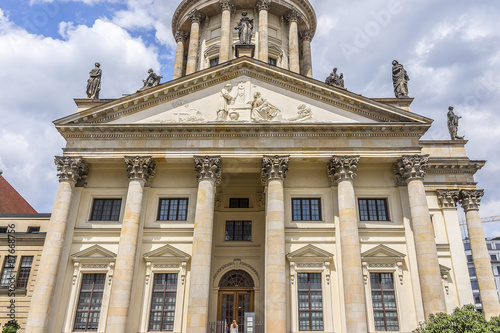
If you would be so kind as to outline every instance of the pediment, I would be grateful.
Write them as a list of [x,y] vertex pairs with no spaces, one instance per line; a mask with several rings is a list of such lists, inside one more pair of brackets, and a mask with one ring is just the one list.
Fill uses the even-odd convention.
[[147,253],[143,255],[144,259],[147,261],[163,261],[182,262],[186,262],[190,259],[190,255],[172,246],[167,244],[157,249]]
[[376,260],[381,259],[386,259],[403,260],[406,255],[400,252],[381,244],[367,251],[366,251],[361,255],[363,260],[368,260],[372,259]]
[[[243,57],[221,65],[195,73],[159,86],[111,101],[56,121],[56,126],[65,125],[84,125],[88,124],[117,126],[130,125],[171,125],[214,123],[235,124],[270,123],[372,124],[383,123],[412,123],[418,125],[430,125],[431,120],[393,106],[355,94],[344,89],[329,86],[321,82],[249,58]],[[228,83],[232,86],[226,116],[218,119],[218,112],[224,102],[222,95],[223,90]],[[265,107],[251,107],[257,92],[263,97],[256,102],[265,100]]]
[[78,261],[87,260],[94,261],[107,260],[111,261],[116,259],[116,254],[113,252],[104,248],[99,245],[95,245],[76,253],[71,256],[74,261]]
[[287,255],[287,257],[290,262],[301,261],[329,261],[333,258],[333,254],[330,253],[313,245],[309,244],[309,245],[303,247]]

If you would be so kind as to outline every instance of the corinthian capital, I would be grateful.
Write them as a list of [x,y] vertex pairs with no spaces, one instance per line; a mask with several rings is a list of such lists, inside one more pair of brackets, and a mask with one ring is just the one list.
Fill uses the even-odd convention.
[[275,155],[277,156],[263,156],[262,162],[261,177],[263,183],[266,184],[269,180],[276,179],[285,180],[290,158],[287,154],[287,156],[281,156]]
[[300,32],[300,36],[302,39],[303,40],[311,41],[313,37],[312,31],[310,30],[305,30]]
[[221,11],[223,11],[227,10],[232,11],[234,9],[234,5],[232,0],[219,0],[220,8],[221,6]]
[[144,180],[146,183],[151,181],[155,175],[156,169],[156,164],[151,156],[125,156],[124,158],[127,170],[127,175],[130,180]]
[[221,177],[221,156],[195,156],[194,159],[196,175],[199,181],[209,179],[213,180],[215,184],[220,183]]
[[57,168],[59,180],[60,182],[64,181],[75,182],[75,183],[86,178],[88,174],[89,168],[88,164],[80,157],[67,157],[55,156],[55,163]]
[[428,168],[429,155],[405,155],[396,163],[395,168],[395,173],[399,183],[409,182],[409,181],[418,179],[422,180],[426,174],[427,166]]
[[467,212],[473,210],[478,210],[480,205],[481,199],[484,195],[484,190],[461,190],[459,196],[460,203],[462,206],[465,212]]
[[175,39],[177,43],[181,42],[185,42],[187,39],[190,33],[180,30],[175,33]]
[[302,14],[295,8],[292,9],[292,10],[287,13],[286,18],[289,22],[297,22],[302,16]]
[[264,10],[268,11],[270,7],[271,1],[272,0],[261,0],[257,3],[256,7],[258,11],[263,10]]
[[190,19],[192,23],[199,23],[202,21],[203,17],[202,13],[196,9],[193,10],[187,14],[189,19]]
[[437,195],[439,203],[442,208],[453,208],[457,207],[457,204],[459,200],[459,190],[437,190]]
[[353,180],[357,175],[357,170],[360,159],[360,156],[333,156],[328,166],[328,175],[332,178],[335,183],[337,183],[343,180]]

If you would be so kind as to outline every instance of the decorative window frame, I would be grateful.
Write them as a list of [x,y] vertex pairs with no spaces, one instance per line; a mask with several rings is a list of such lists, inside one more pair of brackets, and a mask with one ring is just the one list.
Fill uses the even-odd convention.
[[404,277],[405,254],[390,248],[381,244],[361,254],[362,260],[363,275],[365,286],[365,297],[367,305],[368,332],[377,332],[375,329],[373,307],[371,291],[372,292],[370,277],[370,273],[389,273],[393,274],[394,287],[395,293],[397,312],[398,316],[399,330],[394,332],[401,332],[406,331],[404,327],[404,321],[401,320],[402,308],[401,304],[405,301],[402,297],[403,293]]
[[100,317],[98,328],[97,332],[105,332],[106,323],[109,306],[110,296],[116,258],[116,254],[98,245],[93,246],[74,254],[71,257],[74,263],[74,267],[68,307],[63,327],[65,333],[74,332],[74,325],[80,292],[83,274],[106,274],[106,283],[104,289]]
[[220,45],[218,44],[213,44],[209,46],[208,46],[204,52],[203,55],[204,55],[205,67],[203,68],[210,68],[210,61],[215,58],[219,57],[220,51]]
[[319,273],[322,277],[323,320],[323,332],[334,332],[332,317],[327,315],[332,313],[332,305],[331,272],[334,255],[313,245],[309,244],[287,255],[290,268],[291,321],[291,332],[299,332],[298,303],[297,277],[298,273]]
[[178,274],[178,280],[176,298],[174,326],[173,332],[181,332],[183,315],[186,281],[186,271],[187,265],[191,257],[190,255],[168,244],[164,246],[143,255],[146,265],[146,272],[144,286],[144,299],[142,308],[142,312],[139,329],[139,333],[154,332],[148,330],[150,313],[153,282],[154,274]]

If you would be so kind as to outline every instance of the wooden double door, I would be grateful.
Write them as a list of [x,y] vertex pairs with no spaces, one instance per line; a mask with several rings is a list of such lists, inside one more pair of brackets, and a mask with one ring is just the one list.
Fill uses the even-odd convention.
[[218,320],[223,321],[225,320],[230,325],[234,319],[238,324],[239,333],[244,331],[244,316],[245,312],[254,312],[254,292],[253,288],[222,288],[219,290],[218,309]]

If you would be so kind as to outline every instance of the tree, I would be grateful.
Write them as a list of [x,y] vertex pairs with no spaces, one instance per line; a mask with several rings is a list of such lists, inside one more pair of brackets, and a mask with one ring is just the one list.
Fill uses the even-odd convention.
[[477,311],[474,305],[465,305],[464,307],[455,309],[451,315],[444,313],[439,313],[435,315],[431,314],[428,321],[420,324],[418,329],[417,329],[412,333],[500,333],[500,317],[493,317],[489,323],[486,319],[483,314]]
[[8,321],[3,328],[2,333],[15,333],[21,328],[16,319]]

